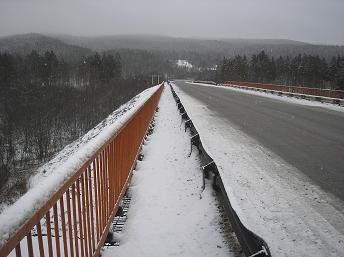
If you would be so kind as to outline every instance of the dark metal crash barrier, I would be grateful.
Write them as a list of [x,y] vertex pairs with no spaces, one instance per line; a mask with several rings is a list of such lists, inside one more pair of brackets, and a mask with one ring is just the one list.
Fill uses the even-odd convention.
[[201,160],[203,173],[205,178],[211,179],[213,188],[219,193],[226,213],[234,230],[245,255],[250,257],[267,256],[271,256],[267,243],[261,238],[243,225],[235,211],[232,207],[216,164],[203,147],[199,134],[192,121],[188,115],[180,99],[170,84],[170,88],[177,105],[177,107],[185,126],[185,131],[189,128],[191,135],[191,144],[190,155],[191,153],[193,145],[198,149]]

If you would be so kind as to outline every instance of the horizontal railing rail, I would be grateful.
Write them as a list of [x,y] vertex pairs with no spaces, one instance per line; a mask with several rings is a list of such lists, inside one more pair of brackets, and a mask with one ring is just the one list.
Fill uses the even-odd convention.
[[0,257],[13,256],[19,257],[24,256],[34,257],[38,256],[43,257],[47,256],[52,257],[68,256],[73,257],[98,257],[106,239],[112,221],[119,207],[120,201],[126,190],[142,144],[158,104],[163,89],[162,85],[143,105],[88,161],[52,195],[48,201],[12,235],[0,248]]
[[342,90],[338,90],[322,89],[316,88],[302,87],[281,85],[271,84],[255,83],[247,82],[231,81],[227,81],[222,84],[226,86],[235,85],[247,87],[263,89],[280,91],[285,92],[302,94],[309,95],[319,96],[333,98],[344,99],[344,91]]

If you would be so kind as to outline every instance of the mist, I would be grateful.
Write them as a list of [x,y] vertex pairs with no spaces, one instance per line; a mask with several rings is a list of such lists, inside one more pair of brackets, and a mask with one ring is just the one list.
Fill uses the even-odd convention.
[[173,1],[161,0],[132,0],[128,1],[106,0],[99,1],[83,0],[62,0],[58,1],[42,0],[1,0],[0,5],[0,36],[34,32],[40,33],[69,34],[83,36],[111,35],[122,34],[155,34],[182,37],[213,38],[279,38],[296,40],[314,43],[336,44],[344,45],[344,32],[341,27],[344,22],[344,17],[341,13],[344,9],[344,1],[338,0],[325,1],[321,0],[262,0],[258,1],[248,0],[241,1],[237,0],[190,0],[186,1],[178,0]]

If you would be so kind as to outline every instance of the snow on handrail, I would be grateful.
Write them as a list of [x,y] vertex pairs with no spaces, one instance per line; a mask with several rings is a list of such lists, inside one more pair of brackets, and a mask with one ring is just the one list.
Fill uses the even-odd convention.
[[141,146],[157,107],[163,88],[162,84],[145,91],[136,97],[136,103],[119,118],[101,129],[99,133],[93,135],[89,141],[80,147],[79,151],[74,152],[52,171],[50,175],[42,180],[15,203],[0,215],[0,256],[42,256],[80,256],[85,257],[98,256],[107,236],[111,222],[119,207],[119,203],[127,188]]

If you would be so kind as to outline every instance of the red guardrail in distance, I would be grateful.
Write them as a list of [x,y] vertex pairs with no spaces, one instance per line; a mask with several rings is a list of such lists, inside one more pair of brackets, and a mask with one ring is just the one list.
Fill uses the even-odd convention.
[[9,255],[18,257],[25,256],[33,257],[40,256],[58,257],[62,256],[69,257],[98,257],[106,239],[112,221],[118,209],[120,201],[126,190],[143,141],[158,104],[164,86],[160,87],[144,104],[110,140],[106,143],[69,179],[61,187],[25,224],[20,227],[0,249],[0,256],[4,257]]
[[235,85],[248,87],[264,89],[280,91],[294,93],[305,94],[310,95],[327,97],[331,98],[335,98],[344,99],[344,91],[342,90],[335,90],[323,89],[315,88],[303,87],[299,87],[280,85],[271,84],[255,83],[245,82],[231,81],[227,81],[223,83],[226,86]]

